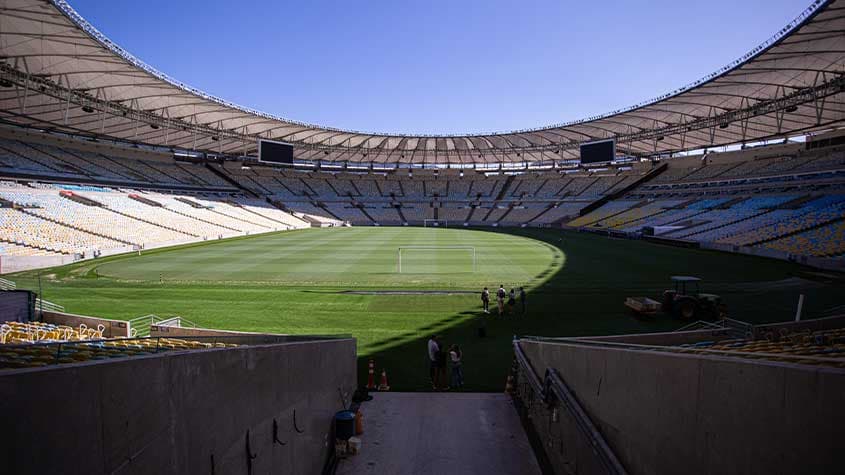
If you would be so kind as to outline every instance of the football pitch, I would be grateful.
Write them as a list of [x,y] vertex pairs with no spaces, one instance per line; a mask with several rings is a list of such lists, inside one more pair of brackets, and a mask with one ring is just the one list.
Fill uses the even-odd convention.
[[[459,229],[396,227],[357,227],[305,230],[259,235],[110,257],[61,267],[6,276],[22,288],[39,289],[39,281],[45,299],[65,306],[68,312],[128,320],[142,315],[181,316],[204,327],[245,331],[302,334],[350,334],[358,338],[359,377],[366,378],[366,359],[375,358],[378,369],[387,368],[393,390],[423,390],[428,388],[425,342],[431,334],[441,334],[445,343],[463,346],[466,390],[501,391],[511,358],[510,343],[514,335],[574,336],[675,330],[685,324],[660,315],[650,320],[635,319],[623,306],[624,297],[638,295],[658,298],[672,275],[694,275],[704,279],[702,290],[721,295],[732,317],[753,322],[785,321],[793,318],[798,294],[805,294],[804,318],[824,316],[842,307],[840,276],[821,276],[793,263],[548,229]],[[527,312],[500,317],[481,313],[479,294],[484,285],[494,291],[501,283],[508,289],[524,286],[528,293]],[[477,337],[480,326],[486,327],[487,337]],[[401,273],[399,267],[399,248],[403,248]]]

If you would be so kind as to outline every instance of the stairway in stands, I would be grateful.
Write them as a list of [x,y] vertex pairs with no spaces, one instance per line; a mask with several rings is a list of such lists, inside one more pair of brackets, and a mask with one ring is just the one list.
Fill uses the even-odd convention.
[[[627,186],[600,197],[580,210],[578,216],[583,216],[597,209],[611,201],[618,199],[642,185],[652,180],[666,171],[669,165],[664,162]],[[552,224],[561,225],[568,221],[570,217],[563,217]]]
[[408,222],[401,210],[401,206],[398,206],[398,204],[395,208],[399,215],[403,223],[407,223]]
[[205,167],[213,173],[228,183],[232,184],[235,187],[243,192],[248,196],[255,197],[259,196],[251,190],[247,188],[242,185],[236,180],[223,171],[218,169],[211,164],[206,163]]

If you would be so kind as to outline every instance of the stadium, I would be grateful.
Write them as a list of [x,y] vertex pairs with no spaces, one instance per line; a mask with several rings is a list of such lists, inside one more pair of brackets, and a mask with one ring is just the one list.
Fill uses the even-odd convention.
[[246,107],[189,86],[146,63],[108,38],[64,0],[0,0],[0,359],[0,426],[7,432],[1,454],[8,473],[551,473],[839,473],[845,463],[845,91],[845,0],[816,0],[762,44],[712,74],[647,101],[601,115],[537,128],[474,134],[376,133],[304,123]]

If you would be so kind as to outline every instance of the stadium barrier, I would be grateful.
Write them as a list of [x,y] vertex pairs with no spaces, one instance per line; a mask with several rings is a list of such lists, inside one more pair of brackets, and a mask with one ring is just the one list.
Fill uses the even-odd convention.
[[[45,310],[41,315],[41,321],[58,325],[65,325],[76,328],[83,324],[89,328],[98,328],[101,324],[105,329],[102,335],[107,338],[126,337],[130,337],[131,326],[128,322],[108,319],[92,316],[86,316],[63,312],[49,311]],[[36,315],[39,315],[39,310],[36,306]]]
[[[822,473],[841,462],[841,443],[833,429],[845,425],[845,409],[837,402],[845,388],[845,369],[710,355],[663,352],[617,344],[570,339],[554,341],[522,338],[518,342],[537,378],[553,368],[567,384],[629,473]],[[567,460],[582,462],[578,457],[583,449],[573,438],[562,438],[563,428],[549,415],[533,420],[534,427],[548,428],[542,441],[557,471],[568,472]]]
[[808,256],[793,255],[786,252],[760,247],[736,246],[728,244],[715,243],[711,242],[701,242],[700,247],[704,249],[708,249],[741,254],[784,260],[795,262],[812,267],[826,270],[839,271],[845,271],[845,259],[838,259]]
[[150,326],[150,331],[149,335],[152,337],[171,337],[171,338],[219,336],[248,336],[263,335],[260,333],[211,329],[207,328],[160,325],[155,324]]
[[[65,265],[81,261],[94,259],[93,253],[89,253],[84,257],[77,255],[31,256],[0,256],[0,274],[6,274]],[[274,232],[272,229],[264,232],[230,232],[211,237],[206,237],[147,244],[141,251],[201,242]],[[96,257],[105,257],[139,251],[138,246],[122,246],[114,248],[99,250]]]
[[781,251],[760,247],[737,246],[733,245],[703,241],[702,242],[651,236],[642,236],[638,233],[631,233],[601,228],[577,227],[564,227],[566,229],[617,238],[640,239],[659,244],[688,248],[698,248],[738,254],[742,254],[789,261],[820,269],[836,271],[845,271],[845,259],[841,259],[796,255]]
[[6,472],[20,475],[50,473],[273,473],[319,473],[330,451],[325,441],[330,437],[334,413],[343,408],[342,397],[349,397],[356,386],[356,346],[353,338],[305,337],[281,337],[269,335],[236,337],[239,347],[157,353],[152,355],[34,368],[0,371],[0,424],[5,428],[6,442],[0,450]]
[[30,270],[58,266],[69,264],[77,261],[81,259],[73,255],[37,256],[11,256],[5,255],[0,257],[0,273],[5,274]]

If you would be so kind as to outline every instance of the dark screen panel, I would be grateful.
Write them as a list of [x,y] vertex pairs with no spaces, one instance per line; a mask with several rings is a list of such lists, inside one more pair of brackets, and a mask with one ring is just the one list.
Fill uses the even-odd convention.
[[293,164],[293,146],[288,144],[264,140],[259,140],[259,161],[264,162],[282,164]]
[[581,164],[603,162],[612,162],[615,158],[615,141],[611,140],[607,140],[603,141],[581,144],[580,149]]

